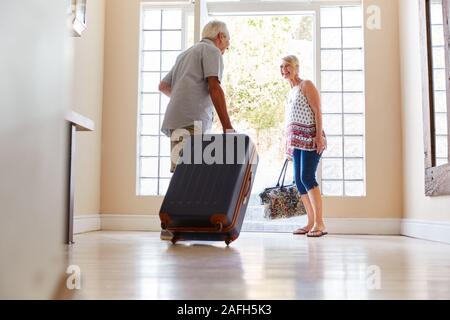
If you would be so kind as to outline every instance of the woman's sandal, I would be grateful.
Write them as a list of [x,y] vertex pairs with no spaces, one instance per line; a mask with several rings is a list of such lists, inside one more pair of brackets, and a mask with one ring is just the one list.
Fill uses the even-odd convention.
[[307,237],[312,237],[316,238],[321,237],[328,234],[328,232],[320,230],[314,230],[316,231],[311,231],[307,233]]
[[300,228],[294,231],[293,234],[296,235],[304,235],[309,233],[309,229],[308,231],[307,229],[303,227],[304,228]]

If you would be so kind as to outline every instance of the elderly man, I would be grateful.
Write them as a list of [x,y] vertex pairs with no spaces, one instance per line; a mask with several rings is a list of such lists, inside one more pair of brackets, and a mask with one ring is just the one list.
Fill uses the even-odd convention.
[[[229,34],[226,24],[220,21],[211,21],[204,28],[202,32],[202,40],[179,55],[175,64],[159,85],[159,90],[170,98],[162,125],[161,131],[170,138],[176,129],[184,129],[185,134],[191,134],[205,132],[211,128],[213,119],[213,104],[220,119],[224,132],[234,131],[228,115],[224,93],[221,86],[221,81],[223,70],[223,60],[222,55],[229,46],[230,40]],[[174,172],[179,154],[179,147],[175,149],[182,138],[175,134],[171,139],[172,158],[171,172]]]

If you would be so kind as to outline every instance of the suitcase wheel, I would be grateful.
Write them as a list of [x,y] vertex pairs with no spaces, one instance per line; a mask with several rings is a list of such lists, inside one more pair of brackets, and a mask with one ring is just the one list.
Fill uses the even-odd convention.
[[225,241],[226,245],[229,246],[229,245],[232,241],[232,239],[231,238],[227,238]]
[[174,237],[176,236],[172,237],[171,241],[174,246],[179,239],[180,241],[180,238],[178,237]]

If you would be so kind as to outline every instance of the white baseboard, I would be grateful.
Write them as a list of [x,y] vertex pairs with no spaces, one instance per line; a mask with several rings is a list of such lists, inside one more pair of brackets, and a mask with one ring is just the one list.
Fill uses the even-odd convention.
[[401,229],[401,219],[387,219],[365,218],[325,218],[325,222],[328,230],[330,234],[352,234],[375,235],[400,235]]
[[139,215],[117,214],[101,214],[101,230],[116,231],[161,231],[161,226],[160,228],[161,223],[158,215]]
[[74,230],[74,234],[76,234],[88,232],[101,230],[101,215],[99,214],[94,214],[92,215],[83,215],[75,216],[74,219],[74,226],[73,224]]
[[401,234],[405,236],[421,239],[442,242],[446,243],[450,243],[450,222],[445,221],[432,221],[409,219],[403,219],[401,226]]

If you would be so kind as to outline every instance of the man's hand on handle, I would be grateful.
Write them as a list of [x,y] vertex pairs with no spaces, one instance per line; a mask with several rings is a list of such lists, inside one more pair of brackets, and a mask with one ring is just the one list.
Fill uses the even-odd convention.
[[236,133],[236,130],[233,128],[225,128],[224,126],[223,131],[225,133]]

